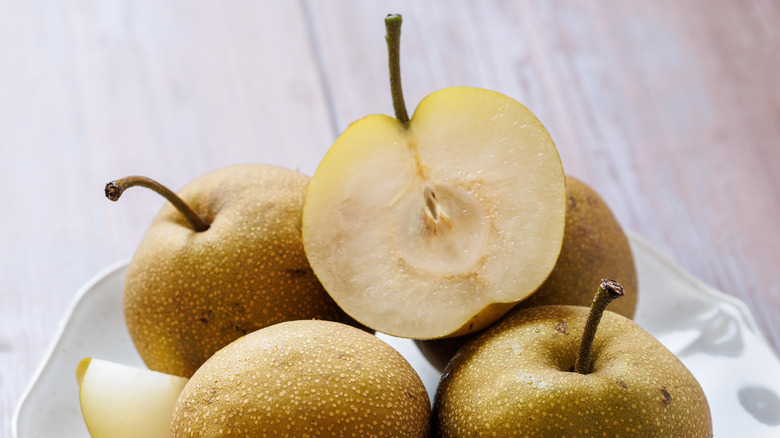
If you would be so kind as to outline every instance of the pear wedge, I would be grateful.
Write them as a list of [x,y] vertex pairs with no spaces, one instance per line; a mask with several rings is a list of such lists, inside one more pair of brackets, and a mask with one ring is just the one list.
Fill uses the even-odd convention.
[[79,397],[82,413],[90,435],[94,438],[168,438],[175,404],[188,379],[142,368],[138,368],[100,359],[86,358],[78,364],[76,374],[79,385]]

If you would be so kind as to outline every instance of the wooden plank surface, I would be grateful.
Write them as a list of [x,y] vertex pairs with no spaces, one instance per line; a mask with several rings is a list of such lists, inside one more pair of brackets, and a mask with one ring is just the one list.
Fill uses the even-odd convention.
[[[409,110],[432,90],[459,85],[481,86],[504,93],[526,104],[548,128],[559,149],[566,171],[590,184],[609,204],[625,229],[640,234],[698,278],[747,302],[777,352],[780,341],[780,272],[774,268],[780,261],[780,188],[778,184],[780,164],[780,85],[776,73],[780,36],[772,24],[780,20],[780,6],[771,2],[690,2],[541,2],[449,2],[445,10],[437,2],[394,2],[394,10],[406,16],[402,40],[403,81]],[[385,62],[384,28],[376,23],[387,7],[374,2],[344,3],[309,2],[321,57],[339,131],[358,118],[371,113],[392,114]]]
[[132,254],[163,200],[144,189],[131,192],[116,205],[103,198],[103,186],[110,180],[131,174],[148,175],[175,189],[209,170],[240,162],[264,162],[311,172],[334,138],[307,30],[299,2],[256,2],[83,0],[60,2],[42,1],[2,2],[0,22],[0,126],[0,177],[3,181],[0,196],[6,208],[2,218],[0,273],[0,436],[9,438],[12,412],[52,340],[68,306],[79,288],[103,268]]
[[780,4],[772,1],[481,1],[392,2],[392,11],[379,2],[337,1],[177,1],[77,0],[60,2],[0,0],[0,200],[5,208],[0,226],[0,438],[9,437],[12,412],[55,334],[60,320],[79,287],[105,266],[130,256],[162,200],[140,190],[115,205],[101,197],[105,181],[132,173],[149,175],[175,188],[212,169],[237,162],[265,162],[312,172],[336,135],[354,120],[371,113],[392,114],[386,70],[383,18],[388,11],[404,13],[401,65],[409,110],[428,93],[447,86],[468,85],[494,89],[525,103],[546,125],[559,148],[567,172],[588,182],[605,198],[624,227],[644,237],[705,283],[745,301],[776,352],[780,350],[780,171],[780,59]]

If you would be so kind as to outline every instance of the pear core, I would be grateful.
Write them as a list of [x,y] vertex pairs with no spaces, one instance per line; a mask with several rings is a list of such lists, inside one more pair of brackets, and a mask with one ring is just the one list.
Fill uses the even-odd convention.
[[346,313],[368,327],[395,336],[419,339],[432,339],[471,333],[487,326],[539,287],[552,271],[561,248],[566,205],[565,180],[558,152],[545,128],[525,106],[502,94],[477,88],[459,87],[434,92],[421,102],[407,126],[391,116],[372,115],[357,121],[341,134],[323,159],[310,182],[303,208],[303,244],[312,269],[329,294]]
[[395,226],[395,238],[402,257],[411,267],[439,275],[454,275],[466,273],[473,270],[484,254],[488,235],[484,220],[484,212],[476,198],[470,193],[459,187],[449,187],[441,185],[435,187],[425,184],[422,189],[412,190],[404,194],[399,202],[398,216]]

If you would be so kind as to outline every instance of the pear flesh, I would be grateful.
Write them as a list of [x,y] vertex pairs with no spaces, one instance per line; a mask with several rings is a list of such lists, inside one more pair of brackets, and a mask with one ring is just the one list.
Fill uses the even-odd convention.
[[281,323],[246,335],[219,351],[198,370],[182,392],[175,408],[170,438],[218,438],[256,436],[282,437],[347,436],[362,437],[379,436],[411,438],[428,436],[430,416],[430,402],[424,385],[412,367],[396,350],[378,338],[359,329],[335,322],[308,320]]
[[79,363],[76,373],[79,386],[79,399],[83,416],[90,434],[94,438],[168,438],[173,411],[177,398],[189,379],[94,358],[86,358]]
[[374,330],[401,337],[427,339],[464,334],[484,328],[538,288],[551,272],[560,251],[564,227],[565,185],[561,161],[552,140],[540,122],[521,104],[497,92],[460,86],[435,92],[422,100],[407,127],[393,117],[371,115],[352,124],[336,141],[318,167],[309,186],[303,213],[303,244],[313,270],[334,300],[352,317]]

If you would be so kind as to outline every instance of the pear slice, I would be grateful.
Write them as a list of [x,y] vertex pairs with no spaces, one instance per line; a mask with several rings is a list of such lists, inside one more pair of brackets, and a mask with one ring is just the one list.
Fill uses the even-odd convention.
[[79,396],[82,414],[90,434],[93,438],[168,438],[175,404],[188,379],[154,371],[125,365],[99,359],[85,358],[78,364],[76,374],[79,385]]
[[565,180],[559,154],[547,131],[530,111],[515,100],[496,92],[466,86],[436,91],[421,101],[408,125],[389,116],[371,115],[352,124],[333,144],[311,179],[303,211],[303,238],[305,251],[313,270],[327,291],[346,313],[372,329],[395,336],[419,339],[430,339],[466,334],[485,327],[533,292],[545,281],[555,264],[562,245],[566,203]]

